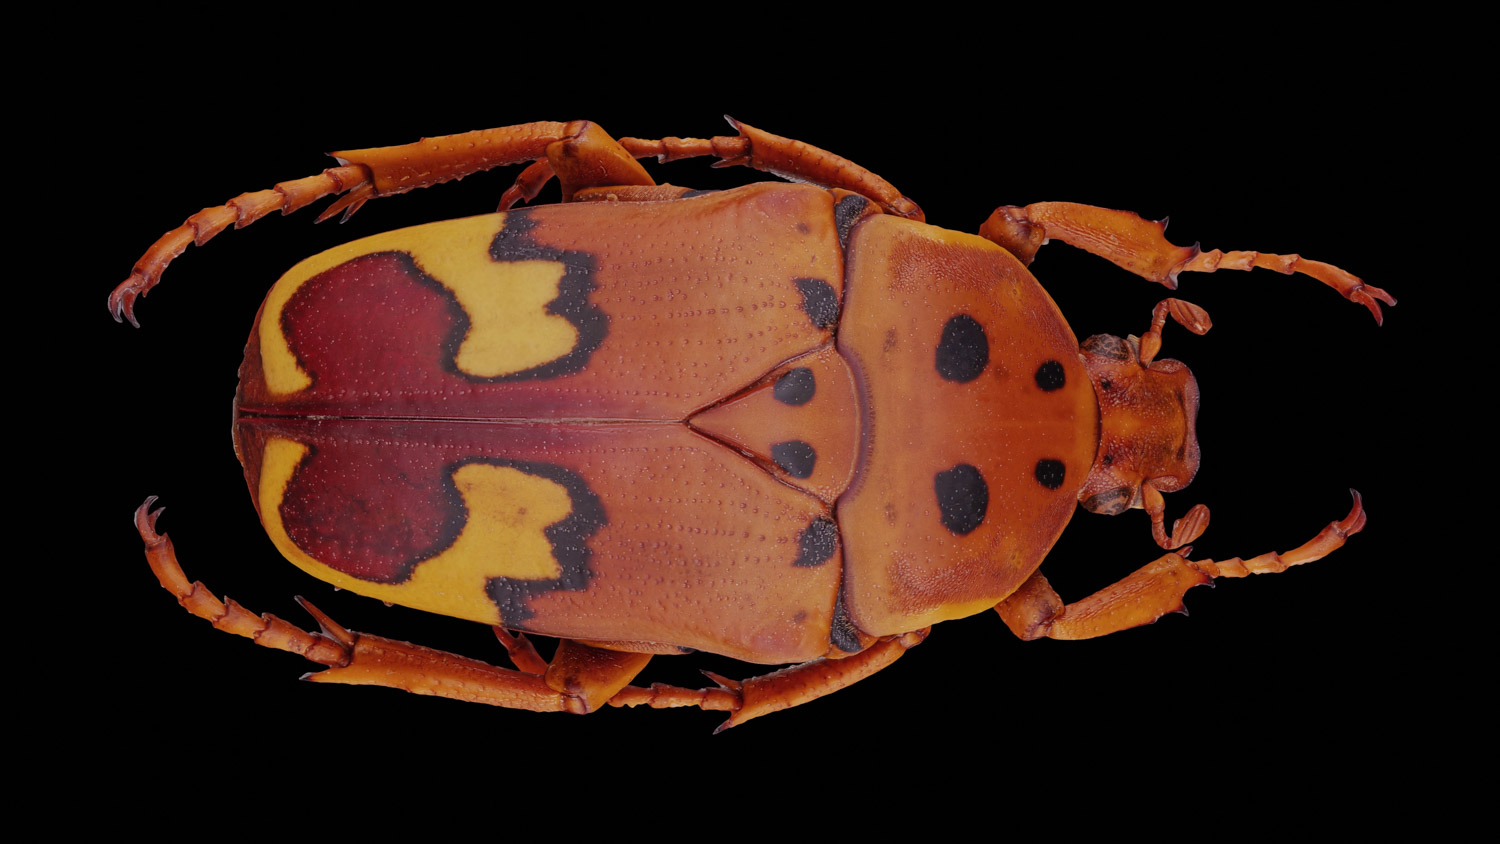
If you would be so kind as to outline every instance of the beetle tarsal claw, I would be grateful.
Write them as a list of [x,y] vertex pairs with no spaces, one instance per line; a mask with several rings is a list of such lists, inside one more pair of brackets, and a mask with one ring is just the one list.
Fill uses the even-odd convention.
[[356,634],[336,622],[302,596],[298,595],[294,600],[318,622],[322,632],[325,636],[338,642],[347,648],[352,648],[357,638]]

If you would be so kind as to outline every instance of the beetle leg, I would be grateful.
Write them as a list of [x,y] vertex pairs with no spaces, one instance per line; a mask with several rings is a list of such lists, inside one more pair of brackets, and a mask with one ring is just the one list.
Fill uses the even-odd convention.
[[157,284],[164,269],[191,244],[200,246],[231,225],[241,229],[277,209],[286,215],[326,196],[349,192],[319,216],[319,222],[343,211],[346,218],[369,200],[454,180],[499,166],[547,160],[548,170],[531,167],[505,196],[511,203],[545,183],[547,171],[556,173],[562,182],[566,202],[576,190],[603,185],[654,185],[653,181],[633,156],[596,125],[584,120],[567,123],[540,122],[427,139],[412,144],[335,152],[340,165],[308,178],[279,183],[269,190],[243,194],[221,206],[204,209],[159,239],[136,264],[130,276],[110,294],[108,305],[117,322],[126,319],[139,326],[133,312],[135,302]]
[[[615,652],[563,641],[551,665],[540,664],[545,674],[505,669],[454,654],[345,629],[305,600],[297,599],[321,625],[321,633],[310,633],[271,614],[255,615],[232,600],[221,601],[200,582],[189,582],[177,559],[171,539],[155,530],[161,510],[152,510],[153,496],[136,511],[135,520],[149,563],[161,583],[187,611],[211,622],[215,628],[252,639],[258,645],[297,653],[329,669],[303,676],[313,682],[384,686],[412,692],[520,709],[583,713],[596,709],[633,679],[650,658],[649,654]],[[506,634],[501,640],[524,667],[538,667],[526,654],[541,662],[534,650]]]
[[549,161],[542,159],[533,162],[520,173],[513,184],[502,195],[497,210],[502,212],[508,210],[518,201],[529,202],[535,198],[546,184],[553,178],[554,174]]
[[1198,246],[1176,247],[1164,238],[1166,221],[1148,221],[1133,213],[1068,202],[1041,202],[1023,207],[1009,206],[998,208],[981,228],[979,234],[1009,250],[1028,265],[1039,247],[1050,239],[1056,239],[1098,255],[1137,275],[1175,290],[1180,272],[1213,272],[1220,269],[1249,270],[1258,266],[1286,274],[1303,273],[1333,288],[1348,300],[1366,306],[1379,324],[1383,318],[1379,301],[1394,306],[1397,301],[1388,293],[1332,265],[1303,259],[1298,255],[1279,255],[1249,251],[1202,251]]
[[[705,709],[732,708],[732,715],[717,729],[716,733],[757,717],[808,702],[846,687],[875,673],[891,664],[907,650],[923,641],[931,628],[924,629],[887,639],[859,653],[840,659],[820,659],[739,682],[704,672],[719,685],[718,689],[692,690],[655,683],[651,688],[627,687],[608,702],[615,707],[645,705],[655,708],[698,706]],[[737,705],[728,708],[720,705],[724,693],[732,694]]]
[[158,534],[154,528],[163,509],[151,510],[157,497],[151,496],[139,507],[134,516],[136,527],[144,542],[148,562],[161,583],[189,613],[209,621],[216,629],[253,639],[259,645],[299,654],[314,662],[333,667],[347,664],[350,656],[347,645],[336,637],[310,633],[270,614],[256,615],[232,600],[221,601],[200,582],[189,582],[177,561],[172,541],[164,534]]
[[316,176],[280,183],[268,190],[242,194],[221,206],[206,208],[191,216],[180,226],[166,233],[151,246],[133,268],[130,276],[113,290],[108,299],[109,310],[117,322],[128,319],[132,325],[139,326],[133,311],[137,298],[144,296],[157,284],[164,269],[191,244],[200,246],[230,226],[242,228],[276,210],[288,214],[326,196],[352,191],[364,197],[360,189],[368,187],[369,173],[357,164],[331,168]]
[[513,664],[521,671],[532,674],[544,674],[547,669],[547,663],[538,653],[524,633],[512,633],[499,626],[493,626],[493,631],[500,642],[506,649]]
[[1223,561],[1187,559],[1190,548],[1160,558],[1114,584],[1078,602],[1065,605],[1040,572],[1034,573],[1018,590],[994,608],[1014,634],[1025,641],[1045,637],[1057,639],[1087,639],[1156,621],[1169,612],[1183,612],[1182,595],[1190,588],[1211,582],[1215,577],[1241,577],[1251,574],[1280,572],[1293,565],[1314,561],[1332,552],[1364,527],[1366,518],[1358,492],[1351,490],[1354,500],[1351,512],[1342,520],[1329,524],[1312,540],[1285,554],[1271,552],[1246,560],[1235,558]]
[[700,139],[670,137],[656,140],[623,138],[619,142],[636,157],[656,156],[661,163],[699,156],[714,156],[720,159],[714,166],[744,165],[797,182],[807,182],[830,188],[842,188],[858,193],[879,203],[887,212],[920,221],[926,219],[921,209],[882,177],[842,157],[802,142],[774,135],[725,117],[739,133],[738,137],[719,137]]

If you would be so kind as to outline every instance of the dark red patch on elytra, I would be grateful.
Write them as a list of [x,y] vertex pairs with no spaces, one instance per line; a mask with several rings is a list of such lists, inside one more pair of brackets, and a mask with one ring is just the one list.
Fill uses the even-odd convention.
[[289,537],[298,547],[322,563],[353,577],[376,583],[400,583],[406,581],[417,564],[447,549],[456,540],[466,520],[466,511],[444,469],[440,451],[409,448],[378,448],[372,443],[326,439],[311,447],[290,480],[280,505],[282,521]]
[[350,409],[361,409],[363,401],[383,415],[400,414],[399,401],[391,398],[388,391],[416,384],[436,385],[449,368],[464,334],[458,329],[468,321],[449,292],[419,272],[410,256],[394,251],[363,256],[332,268],[307,281],[292,296],[282,311],[281,328],[291,349],[313,383],[311,392],[324,397],[339,396]]

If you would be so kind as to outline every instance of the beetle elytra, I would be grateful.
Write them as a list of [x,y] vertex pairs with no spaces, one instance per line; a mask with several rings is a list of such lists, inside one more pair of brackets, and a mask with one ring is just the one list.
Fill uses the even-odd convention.
[[[540,709],[592,710],[603,704],[697,705],[734,711],[729,725],[822,695],[883,667],[921,639],[930,624],[996,607],[1020,635],[1091,636],[1147,622],[1179,606],[1183,590],[1216,574],[1242,574],[1235,561],[1192,561],[1171,553],[1124,584],[1150,598],[1131,605],[1108,589],[1066,611],[1035,570],[1080,499],[1102,513],[1142,506],[1153,513],[1158,545],[1177,549],[1202,532],[1207,512],[1197,508],[1174,530],[1156,494],[1183,488],[1196,472],[1196,385],[1185,369],[1155,358],[1166,320],[1206,331],[1203,311],[1173,299],[1130,324],[1147,339],[1094,338],[1083,349],[1022,265],[1046,237],[1082,245],[1157,281],[1219,260],[1174,248],[1135,215],[1052,202],[1000,210],[976,238],[920,225],[920,209],[881,179],[827,153],[751,129],[708,141],[610,139],[588,124],[537,124],[384,150],[351,151],[330,173],[203,212],[157,245],[111,301],[124,316],[180,247],[266,213],[342,192],[337,209],[501,164],[533,161],[517,190],[556,172],[571,203],[393,233],[303,262],[271,293],[246,354],[236,436],[261,516],[284,554],[334,583],[384,599],[566,640],[549,666],[512,638],[520,673],[464,662],[328,625],[323,636],[241,612],[187,583],[144,506],[137,519],[162,582],[195,614],[334,667],[315,679],[367,682]],[[652,652],[689,648],[808,667],[705,690],[629,686]],[[712,155],[824,187],[753,187],[706,196],[653,185],[634,157]],[[1375,313],[1391,298],[1332,267],[1301,265]],[[1299,563],[1331,551],[1364,523],[1357,505],[1300,553]],[[1153,362],[1168,381],[1143,391],[1167,397],[1138,405],[1108,400]],[[1232,252],[1220,269],[1293,265],[1281,257]],[[438,686],[416,687],[439,664],[462,666]],[[389,493],[419,475],[420,504]],[[471,258],[452,258],[457,243],[482,243]],[[334,528],[367,514],[353,538]],[[500,569],[478,561],[505,547]],[[655,596],[649,580],[675,584]],[[474,528],[473,512],[497,514]]]

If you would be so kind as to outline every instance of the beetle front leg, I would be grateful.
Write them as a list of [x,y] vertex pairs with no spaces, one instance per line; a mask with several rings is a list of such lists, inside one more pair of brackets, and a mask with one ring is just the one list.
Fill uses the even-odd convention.
[[1358,492],[1351,490],[1354,500],[1352,510],[1343,520],[1329,524],[1312,540],[1285,554],[1270,552],[1245,561],[1237,557],[1222,561],[1186,559],[1191,549],[1161,557],[1123,579],[1082,600],[1066,605],[1040,572],[1034,573],[1018,590],[994,608],[1014,634],[1025,641],[1045,637],[1068,640],[1091,638],[1154,622],[1165,614],[1183,611],[1182,597],[1189,588],[1211,582],[1218,577],[1242,577],[1253,574],[1282,572],[1288,567],[1320,559],[1343,545],[1346,540],[1364,527],[1366,518]]
[[998,208],[980,229],[980,235],[1006,248],[1028,265],[1040,246],[1054,238],[1104,258],[1133,273],[1176,290],[1178,273],[1265,268],[1285,274],[1302,273],[1330,286],[1347,299],[1367,307],[1379,324],[1383,319],[1380,302],[1393,306],[1397,302],[1390,294],[1335,266],[1290,255],[1279,255],[1249,251],[1223,252],[1219,250],[1204,252],[1197,246],[1178,247],[1164,239],[1165,221],[1148,221],[1133,213],[1068,202],[1039,202],[1024,207],[1008,206]]

